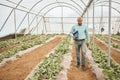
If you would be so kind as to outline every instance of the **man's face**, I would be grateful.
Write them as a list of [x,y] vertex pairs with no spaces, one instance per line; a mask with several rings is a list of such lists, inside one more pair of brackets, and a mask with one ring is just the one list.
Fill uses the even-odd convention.
[[80,18],[77,19],[79,25],[83,24],[82,23],[82,19]]

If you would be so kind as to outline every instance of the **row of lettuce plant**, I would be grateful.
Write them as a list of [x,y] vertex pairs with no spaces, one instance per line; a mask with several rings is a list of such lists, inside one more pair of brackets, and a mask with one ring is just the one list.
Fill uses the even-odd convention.
[[25,41],[27,41],[38,37],[42,35],[28,35],[26,36],[19,37],[15,39],[10,39],[5,41],[1,41],[0,44],[0,48],[6,48],[4,47],[12,46],[16,44],[21,43]]
[[44,43],[45,41],[54,36],[55,35],[47,35],[44,37],[40,37],[30,42],[27,42],[18,46],[15,47],[15,48],[5,51],[0,54],[0,63],[4,58],[8,58],[20,51],[25,50],[36,45]]
[[[91,46],[90,50],[92,51],[92,55],[94,59],[95,62],[98,63],[98,66],[103,69],[103,74],[104,72],[105,78],[107,80],[120,80],[120,65],[117,63],[111,58],[110,61],[111,65],[110,63],[110,67],[108,67],[107,62],[108,57],[106,56],[108,56],[106,52],[99,47],[99,46],[95,44],[94,46],[94,50]],[[92,46],[92,43],[91,44]]]
[[[95,35],[95,36],[106,43],[108,43],[108,39],[103,37],[102,35]],[[120,49],[120,45],[111,40],[111,43],[112,47],[119,49]]]
[[120,35],[113,34],[111,35],[114,39],[115,38],[119,40],[120,40]]
[[70,36],[65,37],[64,39],[58,46],[53,53],[50,54],[49,57],[45,57],[45,58],[41,64],[39,65],[39,69],[36,69],[35,72],[34,76],[31,77],[27,80],[55,80],[56,76],[57,73],[62,69],[60,65],[61,62],[64,54],[67,53],[67,52],[69,48],[70,40]]

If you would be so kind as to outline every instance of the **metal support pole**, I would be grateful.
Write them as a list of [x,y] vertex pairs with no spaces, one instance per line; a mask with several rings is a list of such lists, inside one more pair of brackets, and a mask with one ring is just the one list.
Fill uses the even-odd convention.
[[51,30],[50,22],[50,18],[48,18],[48,22],[49,32],[53,32]]
[[85,18],[83,14],[83,20],[84,22],[84,18]]
[[43,19],[43,20],[45,28],[46,34],[47,32],[46,26],[45,17],[43,17]]
[[82,17],[82,18],[85,23],[85,13]]
[[98,33],[100,33],[100,31],[102,35],[101,28],[103,27],[103,4],[101,7],[101,16],[99,29]]
[[37,30],[37,35],[38,33],[38,15],[36,18],[36,23],[37,25],[36,24]]
[[[45,28],[44,22],[44,18],[43,20],[43,24],[42,22],[43,25],[42,34],[44,34],[44,26]],[[43,18],[43,17],[42,16],[42,18]]]
[[29,26],[30,22],[29,13],[28,14],[28,31],[30,31],[30,24]]
[[0,30],[0,32],[1,32],[8,20],[12,13],[19,5],[23,0],[20,0],[16,6],[17,7],[13,8],[5,21]]
[[61,20],[62,28],[62,32],[64,35],[63,23],[63,7],[61,7]]
[[111,41],[111,0],[109,0],[109,18],[108,31],[108,36],[109,34],[108,41],[109,41],[108,46],[108,67],[110,67],[110,55],[111,49],[110,51]]
[[89,18],[88,15],[89,17],[88,9],[87,7],[87,27],[88,29],[89,22]]
[[15,40],[17,38],[17,34],[16,33],[17,33],[16,26],[16,12],[14,8],[14,21],[15,31]]
[[1,32],[8,20],[14,10],[13,8],[12,10],[8,16],[4,23],[0,29],[0,33]]
[[94,33],[95,29],[94,20],[94,10],[95,12],[94,7],[95,9],[94,4],[94,0],[93,1],[93,50],[94,48]]
[[28,14],[26,14],[20,23],[17,28],[17,32],[24,21],[27,15]]
[[86,13],[87,15],[87,11],[84,16],[84,22],[86,25],[87,21],[87,17]]
[[120,24],[117,26],[119,26],[118,31],[119,33],[120,29]]
[[[102,12],[101,12],[102,14],[101,18],[102,16],[101,22],[101,26],[104,27],[103,23],[104,25],[103,20],[103,5],[102,8]],[[101,33],[102,35],[102,32]]]

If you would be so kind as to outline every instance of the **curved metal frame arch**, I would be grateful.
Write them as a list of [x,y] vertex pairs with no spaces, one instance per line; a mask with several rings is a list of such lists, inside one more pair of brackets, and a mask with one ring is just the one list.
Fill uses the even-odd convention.
[[[41,12],[41,11],[50,6],[54,4],[62,3],[63,5],[63,3],[71,6],[75,8],[77,8],[72,5],[68,3],[60,2],[54,2],[56,3],[52,3],[45,6],[38,12],[38,16]],[[30,25],[31,25],[34,20],[36,16],[35,16],[31,22]],[[77,10],[79,10],[78,8]]]
[[[41,11],[50,6],[54,4],[59,4],[57,3],[59,2],[54,2],[56,3],[52,3],[47,5],[43,7],[33,19],[30,24],[29,27],[31,25],[37,16],[38,15],[42,12]],[[60,2],[59,3],[65,4],[66,4],[73,7],[78,10],[76,7],[68,3]],[[17,32],[19,28],[23,21],[22,19],[22,21],[18,27],[17,30]],[[27,13],[24,18],[25,20],[25,18],[27,15]]]
[[[41,0],[37,2],[31,7],[32,8],[28,11],[31,11],[36,5],[37,7],[37,3],[38,4],[44,0]],[[78,4],[73,0],[69,0],[71,1],[81,8],[81,11],[82,9],[79,4]],[[59,3],[58,1],[57,3]]]
[[[52,8],[47,11],[43,16],[45,16],[45,14],[46,14],[51,10],[55,8],[56,6]],[[43,19],[41,18],[39,22]],[[37,16],[34,17],[34,18],[35,19]],[[60,7],[62,6],[57,6]],[[71,6],[66,6],[69,7]],[[62,5],[63,5],[63,4],[62,3]],[[64,4],[64,6],[65,6],[65,5]],[[71,8],[70,7],[70,9],[71,9]],[[73,8],[73,10],[74,10],[74,9]],[[41,11],[40,10],[40,12],[41,12]],[[79,14],[79,13],[78,12],[78,14]],[[33,23],[33,20],[32,21]],[[37,25],[38,25],[38,24],[37,23]]]
[[81,0],[80,0],[86,8],[87,5],[83,2],[85,1]]
[[77,3],[73,0],[69,0],[71,1],[80,7],[83,12],[83,8]]
[[41,0],[37,2],[30,8],[29,12],[38,4],[44,0]]
[[[36,2],[30,9],[28,13],[38,4],[44,0],[39,0],[41,1]],[[77,5],[83,10],[82,7],[73,0],[69,0],[71,1]],[[23,0],[20,0],[16,6],[19,6],[20,4]],[[80,2],[82,2],[86,7],[86,4],[82,1],[84,0],[80,0]]]
[[[37,2],[30,8],[29,13],[36,5],[37,7],[37,3],[38,4],[44,0],[41,0]],[[69,0],[71,1],[77,5],[82,9],[79,4],[78,4],[73,0]],[[21,3],[23,0],[18,1]],[[19,4],[16,5],[19,6]],[[57,1],[57,3],[58,3],[58,2]],[[83,2],[82,1],[82,3],[83,3]],[[72,5],[72,4],[71,3],[71,5]]]
[[71,4],[64,2],[53,2],[55,3],[51,3],[43,7],[38,13],[38,14],[43,10],[48,7],[54,4],[61,3],[62,4],[66,4],[73,7],[80,12],[81,12],[79,9]]
[[[104,7],[109,7],[108,5],[96,5],[95,7],[103,6]],[[113,9],[119,13],[120,15],[120,11],[113,7],[111,7]]]
[[[58,4],[58,2],[54,2],[54,3],[49,4],[43,7],[33,19],[29,25],[30,26],[33,22],[37,16],[38,15],[39,15],[41,11],[50,6],[54,4]],[[27,12],[26,14],[18,26],[17,30],[17,32],[19,28],[28,14]],[[71,4],[63,2],[59,2],[59,3],[66,4],[73,7],[78,10],[80,10]]]
[[95,3],[96,3],[101,0],[96,0]]
[[[95,4],[96,5],[97,5],[101,3],[108,2],[110,1],[108,1],[102,1]],[[120,3],[116,1],[111,1],[113,3],[119,4],[120,6]]]
[[[53,7],[47,11],[45,12],[43,16],[44,16],[50,11],[55,8],[60,7],[61,7],[61,6],[53,6],[55,7]],[[64,5],[63,4],[62,7],[65,7],[69,8],[74,11],[79,15],[79,12],[78,12],[73,9],[71,9],[72,7]]]
[[[117,9],[113,7],[110,7],[119,13],[120,15],[120,11]],[[102,1],[97,3],[95,4],[97,5],[101,3],[108,2],[110,1],[103,1]],[[112,2],[120,5],[120,3],[116,1],[111,1]],[[100,5],[98,6],[102,6],[104,5]],[[107,6],[106,4],[105,6]]]
[[[55,8],[60,7],[62,7],[60,6],[55,6],[53,7],[47,11],[46,12],[43,16],[44,16],[49,12]],[[70,9],[76,12],[74,9],[71,9],[71,7],[64,5],[61,6],[64,7],[70,8]],[[38,24],[39,26],[39,24],[42,19],[43,18],[41,18],[36,26],[35,28],[34,26],[34,31],[37,27]],[[78,13],[77,13],[78,15],[80,14]],[[33,33],[33,30],[32,31]]]
[[[36,2],[28,12],[27,12],[22,20],[19,25],[17,29],[17,31],[19,27],[22,23],[26,17],[34,7],[42,1],[44,0],[39,0],[41,1]],[[13,11],[11,11],[11,12],[5,21],[0,30],[0,32],[1,32],[3,28],[10,16]],[[20,0],[16,6],[13,10],[17,8],[17,6],[21,5],[19,4],[24,0]],[[77,5],[78,5],[80,4],[75,3],[73,0],[69,0],[71,1]],[[71,5],[72,5],[72,4],[71,3]],[[75,7],[75,6],[74,5],[74,7]],[[79,6],[79,7],[80,7],[81,6]],[[76,6],[76,8],[77,8],[77,7]],[[78,8],[78,10],[79,10],[79,9]]]

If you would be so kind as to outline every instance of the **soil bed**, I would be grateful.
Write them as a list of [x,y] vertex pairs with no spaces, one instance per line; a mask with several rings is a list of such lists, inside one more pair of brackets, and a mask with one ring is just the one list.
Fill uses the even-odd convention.
[[5,66],[0,67],[0,80],[24,80],[26,77],[31,71],[44,57],[55,47],[60,43],[63,37],[64,36],[57,36],[57,37],[49,42],[45,43],[43,46],[39,47],[33,51],[29,52],[30,53],[25,54],[20,58],[18,58],[18,59],[14,61],[10,61],[4,65]]
[[[116,50],[111,47],[111,56],[119,65],[120,63],[120,52]],[[108,46],[106,44],[95,38],[94,39],[95,43],[99,46],[101,46],[99,47],[107,52],[108,52]]]

